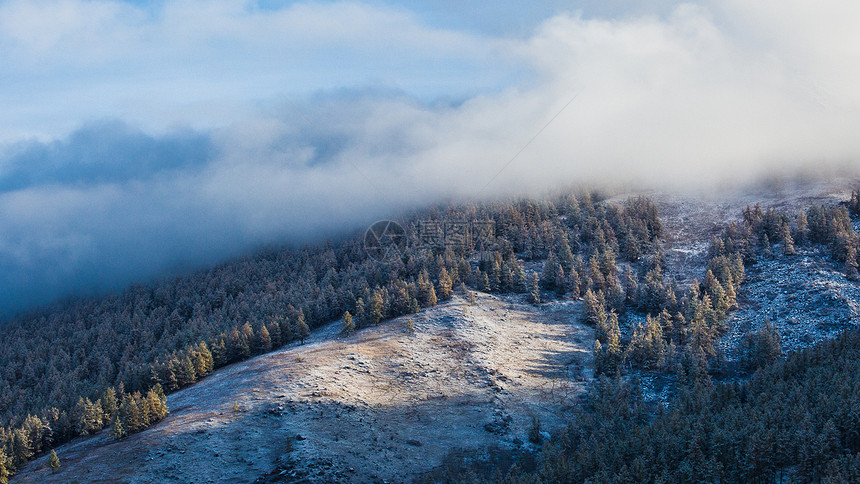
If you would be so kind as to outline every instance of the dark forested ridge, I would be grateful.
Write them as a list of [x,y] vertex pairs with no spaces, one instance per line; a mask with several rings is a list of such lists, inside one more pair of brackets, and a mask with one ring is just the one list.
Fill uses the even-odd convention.
[[[29,458],[71,438],[109,426],[116,437],[147,427],[165,415],[163,394],[191,384],[215,368],[304,339],[311,330],[350,312],[356,327],[377,324],[380,320],[414,312],[448,298],[461,283],[484,291],[525,292],[531,289],[523,261],[550,259],[542,285],[558,296],[578,296],[587,291],[615,290],[616,257],[655,267],[661,257],[658,237],[661,229],[656,209],[647,199],[634,199],[622,204],[605,204],[584,194],[563,196],[551,201],[520,200],[475,206],[435,208],[405,222],[413,239],[400,259],[384,264],[368,258],[359,236],[299,249],[272,249],[192,275],[135,287],[117,295],[76,301],[6,321],[0,340],[0,358],[4,369],[0,379],[0,414],[7,425],[0,432],[2,470],[15,469]],[[495,229],[493,240],[428,247],[417,238],[419,222],[428,220],[491,222]]]
[[[166,415],[165,394],[194,383],[214,369],[305,339],[311,330],[343,317],[347,332],[436,304],[464,285],[480,291],[523,294],[534,303],[556,298],[583,298],[586,322],[596,327],[595,373],[614,377],[644,371],[675,375],[682,396],[686,387],[711,389],[710,375],[728,371],[714,344],[736,304],[746,265],[778,252],[790,256],[798,245],[823,246],[849,277],[856,278],[858,237],[852,229],[849,211],[860,209],[857,196],[845,207],[818,207],[796,216],[753,207],[744,212],[744,222],[731,224],[712,243],[701,280],[680,288],[667,273],[661,240],[663,229],[656,206],[644,196],[611,203],[586,192],[541,200],[521,200],[430,209],[404,221],[411,240],[400,258],[383,264],[368,257],[360,233],[339,241],[301,248],[272,249],[201,272],[131,289],[108,297],[80,300],[7,320],[0,335],[0,418],[0,478],[32,457],[70,439],[108,427],[115,438],[146,428]],[[458,239],[458,243],[430,246],[420,239],[421,223],[429,221],[477,222],[495,227],[491,240]],[[744,339],[744,357],[738,369],[748,373],[780,357],[779,337],[766,327]],[[626,382],[600,385],[629,393]],[[561,456],[573,447],[556,449]]]

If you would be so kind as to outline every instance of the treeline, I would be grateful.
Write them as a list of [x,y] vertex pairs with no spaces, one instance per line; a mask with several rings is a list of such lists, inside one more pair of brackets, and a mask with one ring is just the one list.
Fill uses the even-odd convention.
[[[435,208],[409,218],[411,241],[400,259],[382,265],[366,256],[360,235],[304,248],[271,249],[199,273],[132,288],[120,294],[74,301],[5,321],[0,338],[0,415],[5,423],[5,436],[30,432],[37,418],[53,446],[105,426],[105,413],[93,418],[93,408],[111,386],[145,398],[154,387],[170,392],[194,383],[216,368],[308,338],[311,330],[350,313],[356,327],[376,324],[385,319],[411,313],[450,297],[454,288],[463,285],[495,292],[527,292],[531,278],[523,269],[523,260],[542,260],[550,256],[559,261],[566,291],[553,286],[552,290],[576,296],[588,288],[604,289],[614,254],[643,263],[660,257],[658,239],[661,229],[655,206],[643,197],[623,203],[605,203],[588,193],[540,201],[527,199],[457,207]],[[418,223],[427,220],[490,223],[495,229],[491,238],[471,238],[437,248],[426,247],[418,237]],[[29,456],[48,450],[43,440],[23,454],[7,441],[4,452],[12,459],[8,468],[18,468]],[[590,267],[593,253],[606,262],[602,279]],[[142,429],[138,421],[124,422],[120,414],[121,433]],[[92,411],[79,412],[81,402]]]
[[479,459],[464,460],[460,468],[432,482],[455,482],[523,484],[600,482],[605,483],[776,483],[809,482],[836,483],[860,482],[860,330],[848,330],[835,339],[816,344],[763,367],[748,381],[715,384],[702,368],[686,373],[687,383],[667,407],[654,408],[644,401],[636,381],[603,377],[596,381],[567,429],[545,444],[536,465],[524,460],[501,469],[478,465]]
[[[614,374],[623,367],[633,367],[645,369],[665,369],[691,359],[701,362],[717,354],[714,345],[716,338],[726,330],[725,321],[731,309],[737,307],[737,291],[744,280],[745,270],[740,252],[728,252],[720,238],[713,250],[702,284],[695,279],[679,297],[680,289],[672,282],[666,280],[658,263],[639,280],[629,266],[622,277],[624,284],[617,283],[617,288],[607,296],[601,288],[587,290],[584,296],[586,322],[594,325],[596,330],[595,353],[595,368],[598,373]],[[633,324],[630,335],[622,335],[618,319],[626,315],[635,320],[644,316],[644,321]]]
[[765,211],[758,205],[743,211],[744,221],[742,227],[734,223],[729,229],[740,244],[747,260],[753,262],[759,257],[772,257],[780,253],[786,256],[796,255],[798,246],[812,247],[818,245],[824,248],[827,254],[837,263],[842,265],[845,275],[851,280],[858,280],[858,249],[860,249],[860,236],[854,231],[851,216],[860,214],[860,193],[853,192],[851,198],[847,203],[836,206],[823,205],[810,207],[807,212],[801,211],[795,216],[772,208]]
[[[842,269],[849,280],[858,280],[858,253],[860,237],[853,229],[850,213],[860,214],[860,193],[855,192],[847,204],[836,206],[814,206],[793,216],[772,208],[764,210],[758,205],[744,209],[742,222],[729,224],[721,237],[715,237],[711,243],[707,268],[701,283],[696,280],[683,291],[663,278],[659,252],[646,264],[640,264],[638,273],[629,265],[619,277],[610,257],[600,258],[599,251],[591,256],[588,271],[589,277],[583,297],[586,306],[585,320],[596,327],[595,366],[598,373],[612,374],[626,367],[646,369],[677,369],[678,365],[689,364],[718,366],[713,357],[722,357],[713,346],[716,339],[726,331],[725,321],[729,311],[737,306],[737,294],[744,279],[745,266],[766,258],[795,256],[799,247],[821,247]],[[770,325],[742,340],[740,370],[751,371],[781,355],[779,336]],[[624,334],[621,330],[625,317],[634,320],[645,315],[645,321],[633,324],[630,333]]]
[[56,445],[79,435],[84,436],[93,434],[109,426],[113,438],[120,439],[129,434],[140,431],[160,421],[169,413],[166,403],[166,397],[160,385],[156,384],[143,395],[139,392],[126,393],[121,383],[118,391],[112,387],[107,388],[102,396],[94,402],[87,398],[80,397],[75,406],[69,411],[54,409],[41,417],[28,414],[18,428],[0,427],[0,482],[6,482],[12,471],[25,463],[35,455],[47,451]]
[[547,254],[540,279],[541,287],[559,297],[582,297],[584,301],[584,321],[595,327],[595,366],[597,373],[613,374],[623,368],[665,369],[690,360],[702,362],[715,354],[714,341],[726,329],[725,320],[730,310],[737,306],[737,292],[744,279],[744,253],[730,235],[713,241],[703,282],[695,281],[683,290],[664,274],[665,258],[659,240],[662,230],[656,207],[648,199],[636,198],[623,205],[601,204],[591,212],[573,208],[563,214],[571,232],[569,238],[564,231],[554,239],[554,244]]

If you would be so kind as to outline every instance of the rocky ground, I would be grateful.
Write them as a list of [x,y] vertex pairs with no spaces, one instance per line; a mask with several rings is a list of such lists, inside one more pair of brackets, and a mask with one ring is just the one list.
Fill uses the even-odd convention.
[[801,249],[797,255],[792,257],[780,256],[760,260],[755,264],[747,267],[745,284],[739,294],[739,310],[732,313],[728,321],[729,330],[722,338],[720,344],[728,357],[733,359],[737,343],[747,331],[755,330],[769,321],[776,327],[782,339],[783,351],[796,350],[826,338],[834,337],[843,330],[860,322],[860,285],[847,280],[838,266],[820,249]]
[[340,336],[337,323],[319,330],[306,345],[290,347],[225,368],[168,398],[171,414],[156,426],[115,443],[103,432],[57,449],[63,467],[54,475],[46,468],[46,457],[31,462],[12,482],[82,482],[183,483],[204,482],[403,482],[438,464],[453,449],[480,449],[492,445],[526,447],[533,414],[549,429],[559,426],[590,378],[592,330],[578,323],[581,303],[563,302],[534,307],[515,297],[503,298],[479,293],[475,307],[458,298],[412,316],[414,332],[408,333],[406,316],[348,336]]

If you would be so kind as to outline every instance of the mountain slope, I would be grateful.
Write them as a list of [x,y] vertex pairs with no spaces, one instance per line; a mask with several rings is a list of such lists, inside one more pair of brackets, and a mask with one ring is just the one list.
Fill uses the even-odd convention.
[[193,386],[169,396],[170,415],[158,425],[120,441],[111,441],[106,432],[58,448],[62,469],[51,475],[44,458],[36,459],[15,476],[13,482],[216,482],[252,482],[268,473],[290,481],[307,477],[313,482],[369,482],[386,479],[400,482],[436,465],[454,448],[482,448],[495,443],[512,446],[525,445],[533,414],[549,429],[558,426],[590,377],[590,353],[593,331],[579,323],[579,303],[568,302],[535,307],[514,298],[501,298],[479,293],[475,307],[456,296],[451,301],[413,315],[415,333],[408,333],[406,316],[348,336],[339,336],[337,323],[321,328],[304,346],[292,346],[225,368]]

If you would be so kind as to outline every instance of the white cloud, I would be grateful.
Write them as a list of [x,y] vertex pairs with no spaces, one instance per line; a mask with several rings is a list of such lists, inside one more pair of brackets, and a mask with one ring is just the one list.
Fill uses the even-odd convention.
[[226,0],[165,2],[162,6],[143,8],[116,1],[54,0],[13,0],[0,5],[0,71],[5,85],[0,100],[5,109],[0,115],[0,140],[12,138],[18,132],[57,136],[70,132],[82,120],[104,117],[122,117],[155,132],[177,124],[210,129],[236,120],[229,112],[245,111],[279,96],[303,97],[315,91],[378,85],[401,89],[422,96],[462,96],[503,85],[517,66],[507,65],[498,40],[475,34],[429,27],[417,16],[401,9],[350,2],[326,3],[295,3],[279,10],[261,10],[251,1]]
[[[408,207],[447,197],[473,197],[578,92],[576,99],[481,194],[537,192],[571,183],[601,181],[677,186],[718,183],[828,162],[858,163],[860,140],[853,131],[860,123],[860,35],[850,25],[858,7],[848,3],[746,2],[683,4],[668,14],[599,19],[571,14],[558,14],[525,38],[503,38],[431,27],[406,10],[355,3],[297,4],[279,11],[258,11],[245,2],[173,2],[151,11],[120,4],[69,2],[58,10],[12,2],[0,6],[0,57],[12,84],[0,97],[7,111],[0,114],[0,133],[71,130],[88,117],[108,115],[136,122],[149,130],[169,132],[176,124],[207,128],[215,156],[182,170],[101,182],[27,186],[0,198],[0,264],[9,268],[3,288],[27,274],[33,286],[56,295],[79,283],[76,273],[88,267],[93,281],[123,283],[157,273],[181,262],[209,262],[260,242],[323,235]],[[57,31],[43,39],[34,33],[60,22]],[[44,75],[42,92],[27,81]],[[447,95],[462,102],[431,102]],[[64,267],[59,277],[45,267]]]

